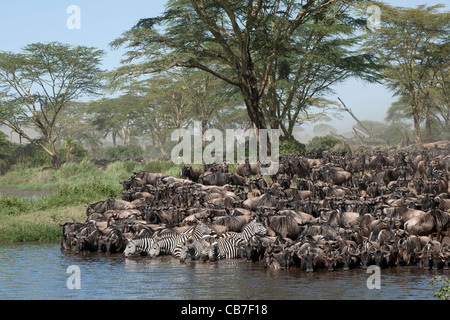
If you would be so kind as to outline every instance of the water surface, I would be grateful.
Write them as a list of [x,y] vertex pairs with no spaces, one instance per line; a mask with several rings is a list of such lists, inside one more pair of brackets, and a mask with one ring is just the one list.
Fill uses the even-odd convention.
[[[152,259],[141,257],[126,259],[121,254],[107,255],[105,253],[71,254],[60,252],[59,243],[25,243],[0,245],[0,299],[165,299],[215,299],[274,299],[278,300],[289,299],[371,299],[392,300],[415,299],[434,299],[433,294],[437,289],[429,286],[430,279],[436,275],[450,275],[447,270],[425,271],[416,266],[381,269],[380,289],[368,289],[367,282],[372,274],[360,269],[345,271],[340,270],[332,272],[322,271],[307,273],[296,269],[284,270],[264,270],[259,263],[251,263],[240,260],[224,260],[215,262],[190,261],[183,263],[170,256],[162,256]],[[67,273],[68,266],[77,265],[80,271],[80,289],[69,289],[66,282],[73,273]]]

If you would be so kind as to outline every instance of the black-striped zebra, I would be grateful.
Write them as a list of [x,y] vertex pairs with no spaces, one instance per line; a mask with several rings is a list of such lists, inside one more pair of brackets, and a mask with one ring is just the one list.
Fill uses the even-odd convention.
[[209,260],[215,261],[216,260],[228,259],[241,258],[241,246],[246,242],[242,238],[230,237],[220,238],[216,241],[211,244],[208,249],[208,254]]
[[249,241],[253,236],[258,235],[262,236],[266,235],[267,231],[267,230],[262,223],[255,221],[257,220],[252,220],[244,226],[241,232],[227,232],[222,235],[222,237],[227,238],[232,238],[241,239],[245,241]]
[[204,236],[212,233],[212,230],[205,224],[200,222],[195,225],[177,234],[173,234],[172,236],[163,238],[159,240],[153,245],[152,249],[152,253],[157,255],[161,254],[166,255],[173,255],[176,257],[180,257],[181,250],[182,244],[186,242],[189,239],[197,240]]
[[128,257],[136,252],[143,253],[145,253],[151,256],[150,251],[152,247],[156,242],[156,240],[151,237],[147,236],[143,237],[139,237],[132,239],[127,239],[127,244],[125,249],[124,252],[125,257]]
[[188,257],[192,260],[208,260],[208,249],[211,243],[216,240],[216,236],[207,235],[198,240],[189,239],[184,243],[180,246],[179,255],[180,261],[184,262]]

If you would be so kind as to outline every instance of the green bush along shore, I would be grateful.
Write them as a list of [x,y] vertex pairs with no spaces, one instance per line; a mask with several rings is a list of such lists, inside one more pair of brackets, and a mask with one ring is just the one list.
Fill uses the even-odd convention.
[[71,221],[82,222],[86,221],[85,208],[87,203],[92,203],[110,198],[119,198],[122,190],[121,181],[129,178],[133,172],[142,171],[162,172],[172,175],[179,175],[179,167],[168,161],[153,160],[141,165],[133,161],[119,161],[111,163],[104,169],[98,168],[91,161],[84,160],[78,163],[67,163],[58,170],[38,168],[25,168],[15,167],[0,178],[0,189],[33,190],[53,190],[55,191],[37,199],[28,199],[16,196],[0,195],[0,242],[41,241],[56,241],[60,240],[62,229],[59,223]]

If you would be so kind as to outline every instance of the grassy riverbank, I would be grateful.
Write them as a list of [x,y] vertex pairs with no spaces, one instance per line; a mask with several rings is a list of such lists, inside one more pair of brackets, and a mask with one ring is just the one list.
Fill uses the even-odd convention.
[[87,203],[92,203],[110,198],[119,198],[123,187],[119,182],[128,178],[135,172],[144,170],[155,172],[163,172],[173,175],[177,175],[179,170],[173,163],[161,161],[152,161],[143,166],[131,161],[113,162],[104,169],[97,167],[89,161],[83,161],[79,163],[68,163],[59,170],[42,170],[42,168],[17,168],[0,177],[0,188],[5,189],[32,190],[54,190],[56,191],[38,199],[27,199],[15,196],[0,195],[0,242],[33,241],[59,241],[61,236],[61,228],[58,223],[70,221],[84,222],[86,218],[85,207]]

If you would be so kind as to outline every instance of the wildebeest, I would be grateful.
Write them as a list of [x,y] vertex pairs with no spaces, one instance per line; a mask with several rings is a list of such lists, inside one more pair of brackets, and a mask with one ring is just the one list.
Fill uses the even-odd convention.
[[247,157],[244,164],[240,164],[236,166],[236,173],[241,176],[248,177],[252,175],[260,175],[261,171],[261,165],[259,162],[255,163],[250,163],[249,159]]
[[314,243],[309,242],[305,242],[296,250],[295,250],[294,254],[300,261],[300,268],[305,270],[307,272],[312,272],[317,269],[321,269],[325,267],[326,263],[323,254],[323,250]]
[[398,263],[401,265],[412,265],[419,261],[419,255],[421,250],[423,246],[421,242],[419,236],[411,235],[399,240],[398,247]]
[[404,227],[405,231],[409,234],[422,236],[429,235],[436,232],[437,234],[437,238],[441,243],[443,235],[442,232],[446,230],[450,224],[450,213],[448,213],[438,209],[433,209],[428,212],[422,215],[414,217],[405,222]]
[[280,202],[276,197],[266,193],[258,197],[252,198],[245,200],[242,204],[243,208],[253,211],[254,211],[259,207],[265,206],[266,207],[277,207],[277,205],[281,203]]
[[245,177],[238,174],[233,173],[229,173],[227,177],[227,183],[234,185],[245,186],[246,182],[246,181]]
[[74,222],[67,222],[65,223],[60,223],[59,225],[63,228],[62,233],[61,250],[68,251],[66,250],[71,250],[75,245],[75,237],[79,230],[83,225],[82,223]]
[[274,215],[268,215],[265,219],[265,225],[276,233],[276,235],[280,236],[283,238],[289,238],[293,240],[297,239],[299,235],[301,230],[299,225],[291,215],[287,215],[272,214]]
[[199,182],[204,185],[209,185],[222,186],[226,184],[227,184],[227,180],[228,174],[217,170],[218,171],[208,171],[203,174],[199,177]]
[[88,204],[86,208],[86,215],[88,216],[93,213],[95,212],[100,213],[104,213],[109,210],[118,210],[135,209],[136,207],[135,205],[128,201],[111,198],[109,199],[97,202],[93,204]]
[[359,222],[360,214],[356,212],[342,212],[336,209],[334,210],[326,210],[322,211],[321,215],[321,219],[326,223],[333,227],[337,227],[348,228],[355,227]]
[[[333,270],[363,267],[373,264],[384,267],[395,265],[414,265],[423,260],[422,264],[435,268],[446,268],[450,256],[447,234],[449,223],[449,191],[434,186],[434,181],[444,181],[448,185],[449,173],[447,167],[438,163],[432,149],[420,153],[414,152],[397,158],[385,152],[374,152],[365,156],[325,152],[316,160],[293,154],[280,157],[280,171],[271,177],[273,182],[253,171],[248,160],[233,172],[223,165],[205,165],[205,173],[199,176],[197,181],[186,172],[181,172],[181,178],[139,173],[135,173],[124,186],[122,201],[110,199],[90,205],[86,210],[87,218],[85,223],[66,225],[61,246],[62,250],[87,251],[100,250],[112,254],[126,250],[119,237],[138,238],[142,231],[146,237],[162,240],[169,236],[179,236],[185,229],[202,222],[214,231],[207,249],[215,251],[213,257],[217,258],[220,250],[216,239],[238,237],[238,244],[228,244],[233,252],[229,256],[244,258],[270,268],[300,268],[310,271],[321,269]],[[179,243],[185,258],[198,259],[203,249],[203,259],[208,256],[197,240],[189,239]],[[264,223],[266,236],[243,235],[245,226],[256,221]],[[151,255],[164,254],[166,249],[160,240],[152,249]],[[371,155],[372,167],[382,171],[368,171]],[[354,169],[350,164],[361,165]],[[414,166],[420,163],[420,171]],[[108,245],[107,234],[111,239]]]
[[194,182],[198,182],[198,180],[201,174],[202,174],[201,169],[196,167],[192,167],[191,165],[183,165],[181,168],[180,178],[183,178],[191,180]]
[[236,215],[238,216],[231,215],[228,215],[224,216],[220,216],[213,219],[213,223],[221,225],[226,226],[229,231],[240,232],[241,232],[244,226],[251,220],[250,216],[244,215]]
[[348,186],[352,185],[352,174],[349,172],[342,169],[343,170],[339,170],[336,168],[328,167],[325,172],[325,176],[327,180],[328,181],[333,185],[344,185]]

